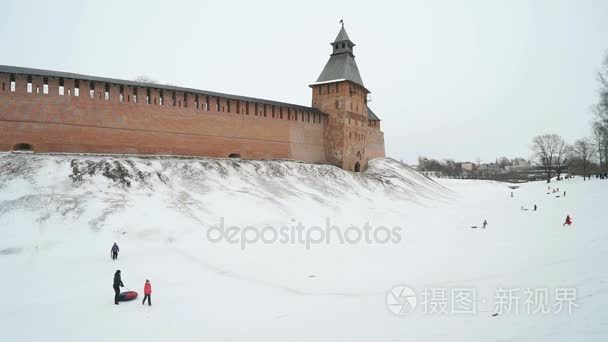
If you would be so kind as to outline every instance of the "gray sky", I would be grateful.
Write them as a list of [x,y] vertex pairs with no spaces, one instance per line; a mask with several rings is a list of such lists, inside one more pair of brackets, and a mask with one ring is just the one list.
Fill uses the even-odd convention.
[[326,1],[309,0],[305,1],[128,1],[20,1],[4,0],[0,5],[1,64],[50,69],[128,79],[142,74],[164,83],[309,105],[311,100],[309,85],[315,81],[329,57],[331,43],[339,29],[338,20],[343,16],[350,38],[356,43],[355,54],[366,87],[372,91],[371,107],[381,117],[388,156],[414,163],[418,156],[490,161],[501,155],[529,157],[528,143],[534,135],[551,132],[561,134],[570,142],[589,133],[590,107],[597,98],[595,76],[608,45],[608,1]]

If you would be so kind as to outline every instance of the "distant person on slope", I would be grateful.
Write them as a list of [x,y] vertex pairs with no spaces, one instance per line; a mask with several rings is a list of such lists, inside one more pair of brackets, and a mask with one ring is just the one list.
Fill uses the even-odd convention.
[[570,226],[572,224],[572,220],[570,216],[568,214],[566,218],[566,219],[563,225],[563,226],[568,225]]
[[144,305],[146,301],[146,298],[148,301],[148,305],[151,306],[151,296],[152,290],[150,281],[147,278],[144,287],[144,297],[142,303],[142,305]]
[[119,287],[124,287],[124,285],[121,279],[121,271],[117,270],[114,275],[113,286],[113,287],[115,294],[114,298],[115,304],[115,305],[119,305],[118,299],[119,299],[120,290]]
[[116,242],[115,242],[112,247],[111,250],[111,256],[113,260],[116,260],[118,255],[119,249],[119,248]]
[[484,230],[485,229],[486,229],[487,224],[488,226],[487,220],[484,219],[482,226]]

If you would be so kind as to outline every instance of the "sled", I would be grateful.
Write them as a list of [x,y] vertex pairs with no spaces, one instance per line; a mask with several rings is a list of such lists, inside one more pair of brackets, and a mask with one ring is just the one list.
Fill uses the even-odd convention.
[[124,292],[121,292],[118,297],[118,300],[121,301],[130,301],[137,298],[138,297],[138,293],[135,291],[128,291]]

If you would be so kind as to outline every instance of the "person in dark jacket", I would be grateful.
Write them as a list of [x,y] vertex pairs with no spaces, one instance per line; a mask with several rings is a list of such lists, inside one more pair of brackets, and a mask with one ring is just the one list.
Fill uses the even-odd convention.
[[119,248],[117,244],[118,243],[114,243],[111,249],[111,256],[113,260],[116,260],[118,255],[119,249]]
[[119,287],[124,287],[124,285],[121,280],[121,271],[119,270],[117,270],[114,275],[113,286],[113,287],[115,294],[114,300],[116,305],[120,305],[119,304],[118,300],[120,291]]

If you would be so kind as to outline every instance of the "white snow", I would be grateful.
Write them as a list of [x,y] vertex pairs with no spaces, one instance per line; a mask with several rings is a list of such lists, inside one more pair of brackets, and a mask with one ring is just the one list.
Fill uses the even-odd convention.
[[[190,341],[195,340],[286,341],[605,341],[608,336],[604,306],[608,303],[607,241],[606,216],[602,206],[608,198],[608,182],[596,180],[584,182],[579,178],[550,183],[568,196],[556,198],[543,182],[522,184],[511,199],[508,184],[488,181],[458,180],[430,180],[392,159],[373,159],[367,172],[355,174],[329,166],[283,161],[262,161],[69,155],[0,154],[0,294],[0,333],[3,341]],[[399,243],[313,244],[254,243],[246,245],[207,241],[207,231],[223,218],[226,226],[279,227],[285,225],[324,226],[327,217],[344,231],[349,225],[400,226],[402,239]],[[576,288],[576,305],[572,313],[527,314],[520,300],[520,312],[493,316],[495,289],[500,288],[547,288],[552,295],[557,288]],[[429,288],[475,288],[478,297],[476,314],[424,314],[421,293]],[[145,278],[152,280],[152,307],[142,306],[140,300],[114,305],[111,283],[114,270],[121,269],[126,287],[142,294]],[[418,292],[418,307],[410,314],[396,317],[386,307],[386,295],[394,285],[404,284]],[[117,262],[110,260],[110,247],[116,241],[122,249]],[[567,213],[573,217],[573,227],[561,227]],[[521,210],[522,205],[529,209],[537,203],[539,211]],[[486,230],[480,228],[484,218],[489,222]]]

